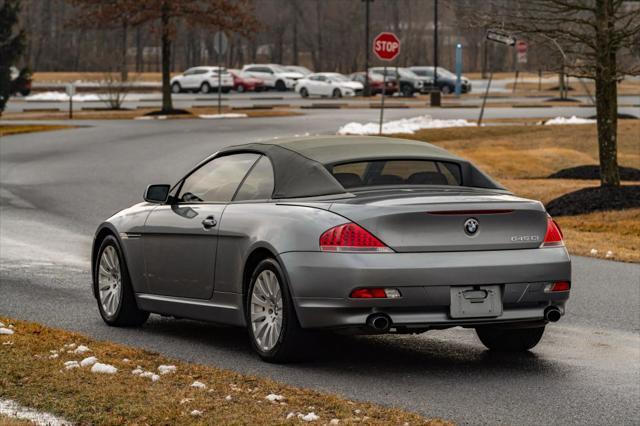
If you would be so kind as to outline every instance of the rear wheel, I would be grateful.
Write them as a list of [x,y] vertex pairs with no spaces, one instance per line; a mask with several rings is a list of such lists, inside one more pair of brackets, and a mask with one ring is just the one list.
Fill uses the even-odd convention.
[[207,94],[211,92],[211,87],[208,82],[203,82],[200,88],[200,92],[204,94]]
[[265,259],[257,265],[251,277],[248,294],[246,310],[248,330],[253,348],[263,360],[270,362],[285,362],[297,359],[303,352],[305,346],[303,342],[305,335],[298,322],[285,277],[278,263],[272,259]]
[[452,92],[451,87],[448,85],[444,85],[441,90],[443,94],[448,94]]
[[126,264],[117,240],[112,236],[107,236],[102,242],[95,262],[94,281],[94,288],[100,313],[104,321],[111,326],[140,326],[149,318],[149,313],[138,309]]
[[483,327],[476,328],[476,333],[483,344],[490,350],[504,352],[523,352],[531,349],[537,345],[542,338],[545,328],[546,327],[526,328],[506,329]]
[[278,80],[275,85],[275,89],[278,91],[286,91],[286,85],[283,80]]

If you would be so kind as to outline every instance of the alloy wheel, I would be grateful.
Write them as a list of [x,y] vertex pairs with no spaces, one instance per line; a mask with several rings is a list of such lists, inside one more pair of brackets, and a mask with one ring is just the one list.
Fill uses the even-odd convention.
[[122,294],[122,272],[119,258],[114,246],[110,245],[104,249],[100,258],[98,274],[98,287],[101,306],[104,312],[107,317],[113,317],[116,313],[121,302]]
[[252,291],[250,305],[250,317],[253,336],[258,347],[265,352],[269,351],[275,347],[279,339],[283,326],[283,301],[280,284],[276,275],[273,271],[267,269],[261,272],[258,276],[254,284]]

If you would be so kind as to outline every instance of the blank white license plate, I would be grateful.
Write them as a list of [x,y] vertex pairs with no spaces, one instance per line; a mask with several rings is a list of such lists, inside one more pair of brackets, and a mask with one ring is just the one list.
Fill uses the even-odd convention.
[[471,318],[494,317],[502,315],[502,301],[500,285],[491,285],[489,286],[462,286],[458,287],[452,286],[450,289],[451,300],[450,305],[450,314],[451,318]]

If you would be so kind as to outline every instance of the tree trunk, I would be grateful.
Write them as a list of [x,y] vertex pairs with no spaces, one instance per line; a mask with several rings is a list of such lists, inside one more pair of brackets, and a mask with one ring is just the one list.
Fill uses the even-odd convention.
[[620,179],[617,158],[617,110],[616,51],[611,39],[614,31],[614,16],[612,0],[596,0],[596,42],[597,46],[596,69],[596,94],[597,126],[599,153],[601,187],[620,187]]
[[121,81],[124,82],[128,80],[127,56],[128,40],[128,25],[125,19],[124,21],[123,19],[121,31],[122,32],[121,37],[121,52],[122,56],[121,61],[121,67],[120,71],[121,77]]
[[170,82],[171,62],[171,44],[169,22],[169,12],[167,3],[163,3],[162,9],[161,26],[161,30],[162,34],[161,38],[162,52],[162,113],[171,113],[173,109],[172,102]]

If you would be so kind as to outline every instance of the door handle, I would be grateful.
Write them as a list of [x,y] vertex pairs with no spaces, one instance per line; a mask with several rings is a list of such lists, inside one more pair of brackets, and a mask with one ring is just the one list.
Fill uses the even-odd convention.
[[216,226],[218,224],[213,216],[208,216],[208,217],[201,221],[202,224],[205,229],[209,229]]

